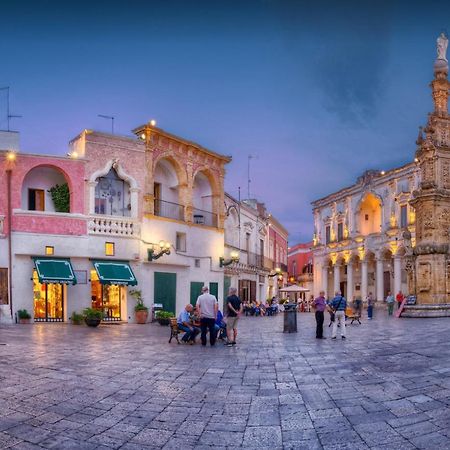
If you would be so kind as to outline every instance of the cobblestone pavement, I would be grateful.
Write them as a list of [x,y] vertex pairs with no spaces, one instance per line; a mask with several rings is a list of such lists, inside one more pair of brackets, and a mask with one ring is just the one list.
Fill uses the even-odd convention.
[[450,449],[450,319],[405,319],[385,318],[385,311],[377,311],[375,319],[347,327],[347,340],[315,340],[314,335],[314,319],[312,314],[299,314],[299,333],[288,335],[281,333],[282,317],[243,318],[240,323],[239,345],[233,348],[191,346],[168,344],[168,328],[157,325],[104,325],[97,329],[61,324],[0,326],[0,354],[0,448],[29,449],[45,448],[64,449],[102,449],[119,448],[129,450],[159,448],[195,449],[210,448],[374,449]]

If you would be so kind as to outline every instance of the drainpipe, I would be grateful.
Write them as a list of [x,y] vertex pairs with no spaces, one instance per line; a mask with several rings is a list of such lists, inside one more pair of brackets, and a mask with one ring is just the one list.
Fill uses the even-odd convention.
[[11,197],[11,182],[12,172],[11,168],[6,170],[7,182],[7,209],[8,231],[8,261],[9,269],[8,273],[9,295],[10,311],[11,315],[11,319],[13,322],[13,310],[12,287],[12,241],[11,243],[12,235],[12,220]]

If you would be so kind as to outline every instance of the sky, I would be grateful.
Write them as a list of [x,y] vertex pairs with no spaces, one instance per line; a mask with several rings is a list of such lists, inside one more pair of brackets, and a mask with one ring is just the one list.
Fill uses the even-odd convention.
[[[227,169],[225,188],[232,196],[248,197],[248,158],[250,154],[250,195],[265,203],[268,209],[288,230],[290,244],[311,240],[313,231],[311,202],[351,184],[367,169],[387,170],[411,161],[414,157],[418,126],[423,125],[432,106],[429,84],[436,52],[436,39],[440,32],[450,30],[450,1],[331,1],[237,0],[57,1],[24,1],[3,3],[0,18],[0,87],[10,86],[10,113],[23,116],[11,120],[11,128],[20,131],[22,152],[66,154],[69,141],[85,128],[110,132],[110,122],[97,114],[115,116],[115,133],[129,136],[133,128],[152,119],[157,120],[158,127],[233,158]],[[0,129],[6,129],[6,106],[4,94],[0,93]]]

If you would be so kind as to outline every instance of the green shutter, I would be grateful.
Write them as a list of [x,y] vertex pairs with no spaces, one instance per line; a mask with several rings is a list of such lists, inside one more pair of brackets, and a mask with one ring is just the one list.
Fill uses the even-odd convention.
[[163,309],[172,313],[176,314],[176,274],[172,273],[154,272],[154,303],[159,303],[163,305]]
[[193,281],[190,285],[190,302],[194,307],[196,304],[196,302],[199,295],[201,295],[201,290],[205,283],[201,282],[197,282]]
[[226,299],[228,296],[229,289],[231,286],[231,277],[227,276],[224,276],[224,286],[223,305],[223,310],[225,310],[225,303]]
[[210,294],[214,295],[217,299],[218,300],[219,300],[218,293],[218,283],[216,282],[210,282],[209,284],[209,288]]

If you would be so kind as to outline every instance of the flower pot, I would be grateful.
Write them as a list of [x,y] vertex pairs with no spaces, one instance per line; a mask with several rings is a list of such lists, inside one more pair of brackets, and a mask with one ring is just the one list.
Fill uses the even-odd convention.
[[85,320],[86,325],[92,327],[96,327],[100,324],[101,320],[102,319],[96,318],[89,318],[87,317],[83,320]]
[[135,311],[135,319],[137,324],[144,324],[147,322],[148,316],[148,310],[137,310],[139,311]]
[[168,326],[170,323],[170,319],[162,318],[158,318],[160,319],[157,319],[159,324],[162,326]]
[[22,324],[30,324],[30,319],[19,319],[19,323]]

